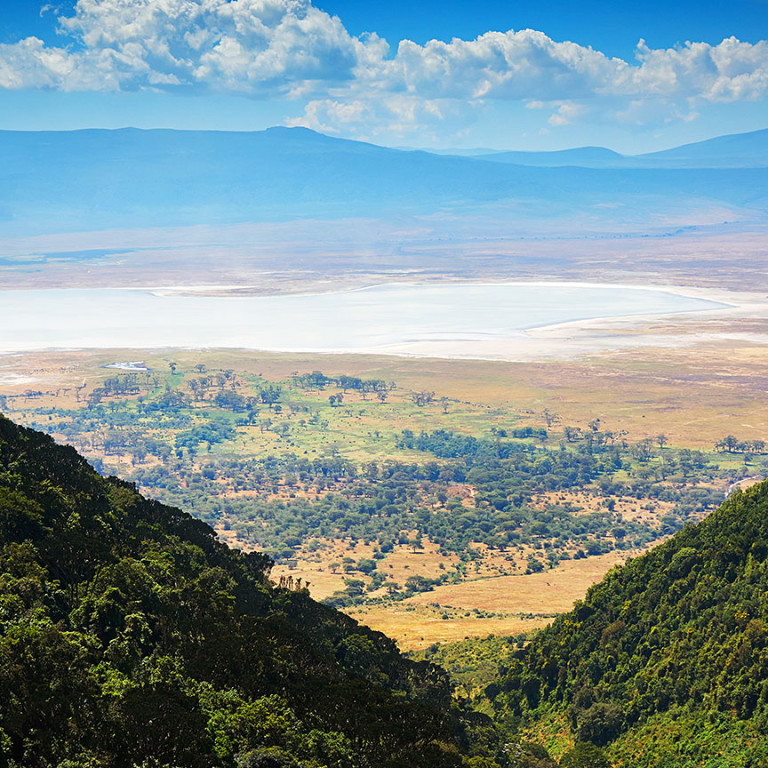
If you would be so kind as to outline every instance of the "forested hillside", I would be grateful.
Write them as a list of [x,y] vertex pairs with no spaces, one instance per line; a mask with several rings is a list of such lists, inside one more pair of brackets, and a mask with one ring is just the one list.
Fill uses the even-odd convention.
[[100,477],[72,448],[57,446],[50,438],[0,417],[0,765],[29,768],[239,767],[456,766],[477,764],[466,756],[476,749],[492,756],[498,749],[490,722],[452,707],[446,674],[433,665],[404,660],[391,640],[310,599],[300,582],[274,587],[267,578],[271,564],[267,556],[227,549],[207,525],[178,510],[144,499],[128,483]]
[[561,616],[526,648],[508,657],[500,677],[485,690],[499,718],[511,726],[525,726],[558,754],[576,741],[578,754],[592,756],[577,764],[631,766],[759,766],[768,765],[768,481],[732,496],[720,509],[698,525],[686,527],[665,544],[611,572],[568,614]]

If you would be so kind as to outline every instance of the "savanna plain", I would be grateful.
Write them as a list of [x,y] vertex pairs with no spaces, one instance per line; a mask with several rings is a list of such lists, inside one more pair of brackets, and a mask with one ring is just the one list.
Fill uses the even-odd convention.
[[395,638],[405,651],[490,635],[520,635],[547,624],[617,564],[650,548],[689,522],[701,519],[735,488],[763,479],[768,463],[764,440],[768,425],[764,402],[768,378],[761,296],[756,292],[699,289],[699,294],[730,303],[725,311],[585,322],[535,331],[494,353],[512,360],[403,356],[272,353],[244,350],[135,349],[44,351],[3,356],[0,372],[3,411],[19,422],[43,430],[76,447],[101,470],[133,481],[142,492],[185,509],[212,524],[227,544],[266,551],[275,559],[274,581],[307,585],[313,597],[339,606],[356,619]]

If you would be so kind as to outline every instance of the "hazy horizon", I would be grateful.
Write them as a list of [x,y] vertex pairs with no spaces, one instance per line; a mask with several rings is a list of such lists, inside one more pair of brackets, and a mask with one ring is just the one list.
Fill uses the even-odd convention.
[[470,7],[455,0],[407,5],[403,2],[359,4],[344,0],[185,0],[177,4],[72,0],[54,5],[22,0],[0,13],[0,128],[19,130],[134,127],[151,128],[261,130],[274,125],[309,127],[330,135],[387,145],[434,149],[487,147],[500,150],[555,150],[597,144],[628,155],[657,151],[726,134],[747,132],[768,127],[768,6],[759,0],[666,4],[654,0],[632,7],[589,0],[546,4],[489,2]]
[[0,128],[0,133],[72,133],[88,131],[175,131],[189,133],[225,133],[244,134],[263,133],[277,129],[294,130],[304,130],[329,138],[339,138],[383,148],[404,151],[417,151],[432,152],[443,155],[448,154],[455,150],[459,156],[476,157],[498,153],[556,154],[583,149],[605,149],[618,155],[630,158],[656,154],[667,151],[706,143],[715,139],[726,139],[734,137],[743,137],[768,131],[768,124],[764,127],[730,133],[715,133],[710,136],[688,142],[661,147],[653,151],[632,153],[619,152],[611,147],[597,144],[580,144],[539,150],[529,149],[524,146],[512,147],[439,147],[377,142],[363,139],[349,139],[304,126],[287,126],[280,124],[269,125],[264,128],[184,128],[161,126],[144,127],[131,124],[112,127],[104,127],[96,125],[73,128],[52,129],[43,127],[31,129],[19,128]]

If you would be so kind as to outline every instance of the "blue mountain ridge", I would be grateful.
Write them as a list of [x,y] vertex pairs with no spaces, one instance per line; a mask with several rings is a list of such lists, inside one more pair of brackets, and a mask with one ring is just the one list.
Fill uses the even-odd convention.
[[527,151],[486,152],[476,156],[489,161],[543,167],[576,166],[594,168],[742,168],[768,167],[768,129],[723,136],[651,153],[636,155],[624,155],[602,147],[584,147],[554,151],[533,152]]
[[[482,157],[439,156],[422,151],[405,151],[326,136],[303,128],[277,128],[256,132],[145,130],[128,128],[117,130],[85,130],[66,132],[0,132],[0,232],[56,232],[127,227],[172,226],[313,218],[380,217],[395,214],[420,215],[443,211],[463,216],[492,203],[529,207],[535,216],[568,215],[596,206],[631,205],[634,211],[655,210],[688,202],[693,206],[727,206],[746,209],[751,217],[765,215],[768,189],[764,167],[656,167],[589,168],[584,157],[610,159],[615,153],[595,147],[553,154],[570,158],[566,166],[550,167],[494,162]],[[721,150],[723,157],[745,157],[748,151],[732,136],[699,145],[700,158]],[[754,158],[768,138],[768,131],[750,140]],[[679,150],[688,165],[694,164],[697,150],[684,147]]]

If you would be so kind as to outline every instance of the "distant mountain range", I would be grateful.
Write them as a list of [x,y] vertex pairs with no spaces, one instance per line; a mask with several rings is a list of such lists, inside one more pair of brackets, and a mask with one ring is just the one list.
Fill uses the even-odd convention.
[[648,167],[655,164],[659,167],[715,167],[719,168],[768,167],[768,129],[748,133],[727,135],[700,142],[685,145],[664,151],[638,156],[638,160],[642,161]]
[[527,166],[550,167],[572,166],[590,168],[618,168],[635,167],[631,158],[602,147],[583,147],[571,149],[554,151],[509,151],[489,153],[475,156],[480,159]]
[[502,206],[502,215],[536,219],[591,213],[605,217],[608,210],[621,204],[639,218],[682,207],[692,210],[735,209],[741,218],[764,218],[767,200],[768,131],[725,137],[631,159],[597,147],[546,153],[498,153],[476,157],[461,157],[392,149],[325,136],[303,128],[275,128],[260,132],[223,132],[125,129],[60,132],[0,132],[0,235],[117,228],[231,223],[299,218],[381,217],[446,212],[454,216],[470,215],[489,206]]
[[681,169],[700,168],[768,168],[768,129],[748,133],[728,135],[652,153],[637,155],[623,155],[601,147],[584,147],[558,151],[538,152],[513,151],[499,152],[477,152],[472,155],[482,159],[529,166],[550,167],[573,166],[595,168],[664,168]]

